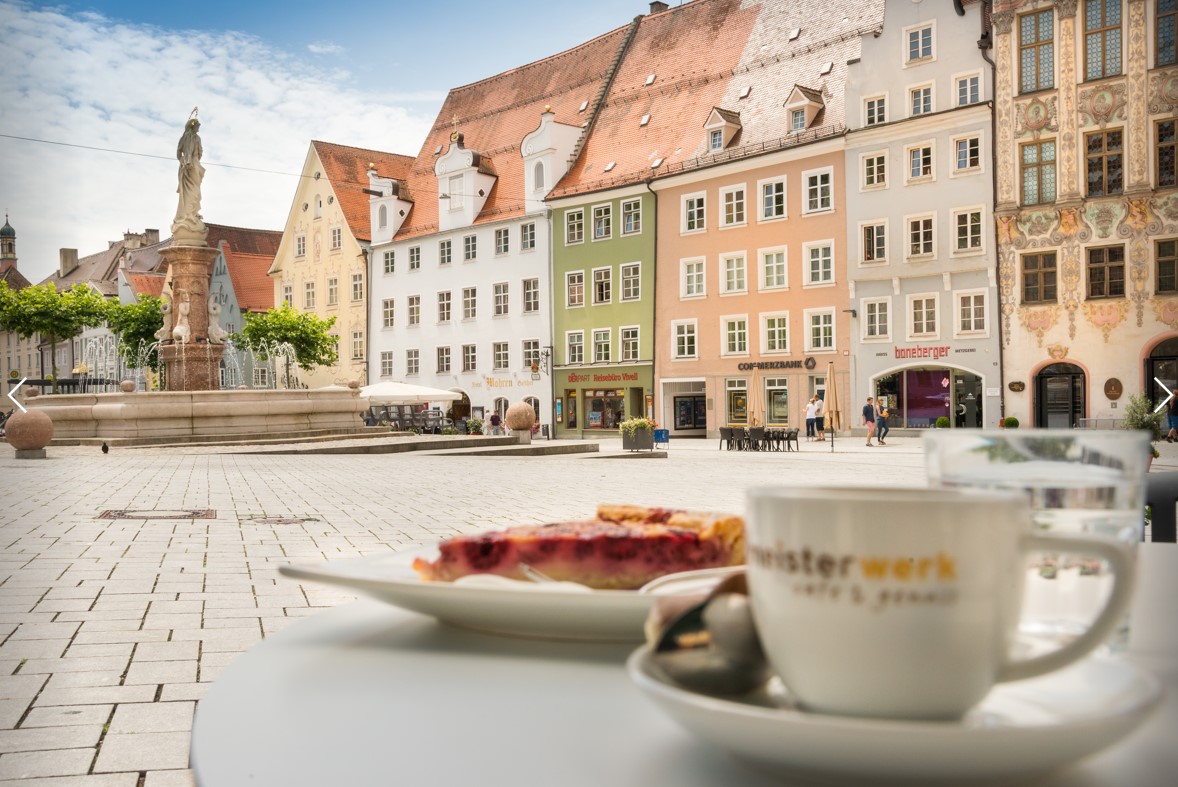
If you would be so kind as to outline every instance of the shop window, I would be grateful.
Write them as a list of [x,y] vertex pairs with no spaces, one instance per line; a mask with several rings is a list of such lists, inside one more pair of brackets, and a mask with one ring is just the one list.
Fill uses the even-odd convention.
[[728,423],[734,425],[744,425],[748,423],[748,404],[747,381],[739,378],[739,380],[727,380],[725,388]]

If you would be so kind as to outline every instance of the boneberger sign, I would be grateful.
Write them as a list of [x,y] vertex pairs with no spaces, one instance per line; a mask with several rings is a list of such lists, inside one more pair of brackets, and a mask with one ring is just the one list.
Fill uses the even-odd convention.
[[894,357],[898,359],[911,358],[928,358],[939,359],[945,357],[950,353],[950,346],[924,346],[922,347],[902,348],[894,347]]

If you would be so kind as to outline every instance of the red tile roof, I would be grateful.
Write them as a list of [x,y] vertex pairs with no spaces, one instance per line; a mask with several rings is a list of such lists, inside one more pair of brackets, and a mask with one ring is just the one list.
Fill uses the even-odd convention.
[[[274,306],[274,286],[266,273],[273,262],[283,235],[281,231],[248,229],[208,224],[208,244],[220,249],[224,255],[238,305],[242,311],[251,312],[266,311]],[[364,213],[367,220],[367,206]]]
[[544,108],[550,106],[555,122],[580,127],[588,118],[592,110],[579,111],[583,101],[591,107],[629,30],[626,25],[571,49],[472,84],[451,90],[409,173],[409,191],[415,203],[395,238],[402,239],[438,232],[437,178],[434,173],[435,150],[449,150],[451,133],[456,129],[464,134],[464,147],[477,153],[498,177],[475,224],[522,215],[524,211],[524,166],[519,147],[524,137],[539,126]]
[[371,238],[371,223],[369,207],[369,196],[361,191],[369,185],[367,173],[370,164],[374,164],[379,176],[405,180],[414,161],[411,156],[364,149],[319,141],[311,141],[314,147],[354,238],[361,242],[368,242]]
[[127,279],[133,293],[137,296],[145,296],[160,297],[167,276],[160,273],[126,273]]

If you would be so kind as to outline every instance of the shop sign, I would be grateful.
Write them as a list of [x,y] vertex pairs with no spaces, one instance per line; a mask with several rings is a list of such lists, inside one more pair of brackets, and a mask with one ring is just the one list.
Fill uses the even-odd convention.
[[568,378],[569,384],[582,383],[590,383],[638,382],[639,376],[637,372],[623,373],[586,373],[582,374],[570,373]]
[[738,364],[738,370],[743,371],[747,371],[755,369],[813,369],[817,366],[814,357],[808,357],[804,360],[785,360],[771,361],[745,362]]
[[919,346],[921,347],[904,348],[894,347],[894,357],[898,359],[913,358],[926,358],[939,359],[947,356],[951,348],[948,346]]
[[1110,378],[1105,382],[1104,389],[1105,395],[1109,400],[1116,401],[1123,395],[1123,386],[1120,380],[1116,378]]
[[1008,388],[1013,392],[1019,393],[1025,390],[1025,383],[1021,381],[1013,381],[1008,384]]

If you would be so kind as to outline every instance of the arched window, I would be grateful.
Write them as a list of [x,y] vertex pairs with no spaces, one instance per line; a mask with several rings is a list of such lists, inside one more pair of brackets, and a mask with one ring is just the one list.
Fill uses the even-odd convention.
[[378,227],[383,229],[387,227],[388,216],[387,207],[388,206],[382,205],[378,208]]
[[531,405],[535,413],[537,423],[541,421],[540,414],[540,403],[538,399],[534,397],[527,397],[523,400],[528,404]]
[[534,191],[543,191],[545,186],[544,177],[544,166],[542,162],[536,162],[534,166]]

